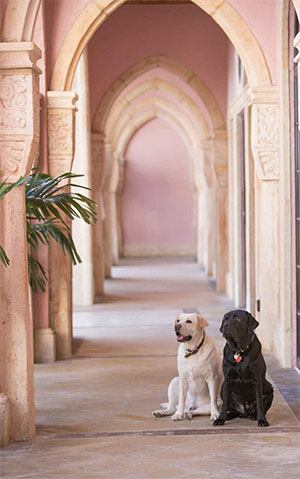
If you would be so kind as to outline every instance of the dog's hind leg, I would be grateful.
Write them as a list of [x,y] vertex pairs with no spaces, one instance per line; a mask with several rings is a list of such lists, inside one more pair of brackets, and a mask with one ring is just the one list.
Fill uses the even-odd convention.
[[176,411],[179,399],[179,377],[175,377],[170,383],[168,389],[168,401],[167,406],[165,409],[157,410],[152,412],[152,415],[157,418],[170,415],[173,415]]
[[200,415],[210,415],[211,413],[211,409],[210,402],[209,402],[202,404],[195,409],[191,409],[188,411],[189,415],[193,416]]

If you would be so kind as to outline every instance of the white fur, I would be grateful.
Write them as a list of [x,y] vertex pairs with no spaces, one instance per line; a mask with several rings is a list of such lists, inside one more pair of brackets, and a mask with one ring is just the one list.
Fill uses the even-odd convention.
[[[172,420],[177,420],[190,419],[195,415],[210,415],[211,420],[215,420],[219,416],[218,405],[218,401],[222,379],[221,362],[214,343],[205,332],[205,340],[199,351],[194,355],[185,358],[185,353],[187,349],[193,350],[199,345],[204,334],[204,330],[208,325],[207,321],[201,316],[195,313],[191,314],[181,313],[174,322],[181,325],[180,333],[184,336],[192,335],[192,339],[180,344],[177,357],[177,361],[179,377],[175,377],[170,383],[168,389],[168,403],[162,405],[164,409],[153,411],[154,417],[160,417],[168,415],[172,415]],[[185,323],[188,319],[192,323]]]

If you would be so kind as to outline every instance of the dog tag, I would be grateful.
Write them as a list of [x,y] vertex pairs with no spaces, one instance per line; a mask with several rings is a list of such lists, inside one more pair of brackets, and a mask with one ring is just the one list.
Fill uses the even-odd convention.
[[233,355],[235,356],[234,357],[235,361],[239,363],[242,359],[241,355],[237,353]]

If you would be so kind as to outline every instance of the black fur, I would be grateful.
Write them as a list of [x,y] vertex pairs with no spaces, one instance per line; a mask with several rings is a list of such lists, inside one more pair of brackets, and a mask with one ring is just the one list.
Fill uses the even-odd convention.
[[[220,330],[227,341],[223,353],[223,368],[224,380],[221,391],[221,397],[223,401],[223,405],[220,415],[213,423],[214,426],[223,425],[225,421],[238,417],[249,417],[254,420],[258,420],[258,426],[263,427],[270,426],[265,416],[273,401],[273,386],[265,379],[266,369],[266,365],[261,350],[261,344],[254,332],[254,330],[259,324],[250,313],[242,310],[234,310],[225,314],[222,323]],[[236,352],[240,353],[242,359],[239,363],[233,358]]]

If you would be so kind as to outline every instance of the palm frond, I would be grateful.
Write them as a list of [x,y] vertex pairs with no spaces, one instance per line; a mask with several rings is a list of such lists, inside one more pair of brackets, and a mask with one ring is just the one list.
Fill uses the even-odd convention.
[[27,223],[27,240],[30,245],[35,249],[37,249],[40,242],[48,245],[50,237],[59,243],[64,253],[69,255],[73,264],[75,265],[82,262],[82,261],[78,253],[72,237],[70,228],[68,226],[62,225],[54,217],[42,223],[31,223],[29,220]]
[[9,265],[10,261],[3,247],[0,244],[0,260],[6,268]]
[[45,289],[48,278],[47,270],[43,267],[39,261],[34,258],[31,254],[28,254],[28,264],[29,282],[31,287],[34,292],[36,292],[40,289],[43,292],[45,292]]
[[82,218],[86,223],[90,224],[97,220],[95,209],[95,202],[86,196],[80,193],[76,193],[66,190],[66,186],[70,186],[90,190],[87,187],[76,184],[65,184],[58,186],[62,183],[66,183],[69,179],[83,176],[70,173],[65,173],[54,178],[44,173],[35,173],[27,177],[26,188],[26,202],[27,214],[35,217],[39,220],[45,219],[54,216],[66,225],[62,212],[68,218],[72,220],[76,218]]

